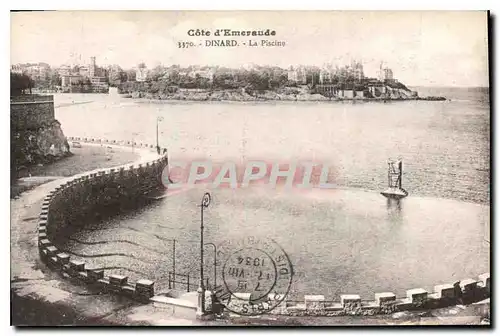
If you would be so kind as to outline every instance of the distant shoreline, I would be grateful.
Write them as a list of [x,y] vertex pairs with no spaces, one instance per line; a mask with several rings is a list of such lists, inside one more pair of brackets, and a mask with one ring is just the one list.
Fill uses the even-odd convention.
[[439,96],[415,97],[378,97],[374,98],[362,97],[327,97],[320,94],[299,94],[295,95],[287,94],[280,94],[269,91],[262,94],[253,95],[243,94],[237,91],[227,90],[212,92],[204,92],[200,91],[190,92],[184,92],[180,94],[164,95],[156,95],[148,93],[136,92],[125,94],[120,94],[120,97],[131,99],[154,101],[195,101],[199,102],[204,101],[242,101],[246,102],[267,101],[322,102],[379,102],[402,101],[445,101],[449,99]]
[[274,101],[281,102],[323,102],[325,103],[336,102],[340,103],[345,102],[375,102],[384,103],[396,101],[447,101],[451,100],[444,97],[430,98],[416,98],[412,99],[394,98],[383,99],[377,98],[350,98],[318,99],[317,100],[311,99],[288,99],[284,100],[278,99],[250,99],[246,100],[228,99],[208,99],[204,100],[190,99],[185,99],[165,98],[161,99],[147,98],[143,98],[123,97],[125,98],[133,100],[156,102],[169,102],[173,101],[184,102],[270,102]]

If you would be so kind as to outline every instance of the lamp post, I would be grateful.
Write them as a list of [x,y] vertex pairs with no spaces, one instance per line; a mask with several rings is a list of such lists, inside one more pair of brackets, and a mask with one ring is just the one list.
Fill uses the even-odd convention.
[[203,217],[204,209],[208,207],[211,201],[211,195],[207,191],[203,197],[200,205],[201,211],[200,236],[200,280],[198,292],[199,294],[199,301],[197,313],[197,316],[201,318],[205,315],[205,295],[204,272],[204,257],[203,226]]
[[156,143],[157,153],[160,154],[159,137],[159,122],[163,121],[163,117],[159,116],[158,116],[156,120]]
[[217,249],[215,244],[213,243],[205,243],[205,245],[209,245],[213,247],[214,251],[214,288],[217,288],[216,280],[217,272]]
[[173,252],[172,250],[173,256],[173,261],[172,265],[173,271],[173,287],[175,290],[175,286],[176,268],[176,257],[175,253],[176,249],[176,239],[173,239]]

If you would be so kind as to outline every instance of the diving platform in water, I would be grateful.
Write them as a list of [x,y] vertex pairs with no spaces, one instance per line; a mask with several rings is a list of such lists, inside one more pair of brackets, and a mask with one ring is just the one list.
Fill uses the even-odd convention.
[[400,199],[405,197],[409,195],[408,194],[404,189],[394,188],[389,188],[384,191],[381,192],[382,195],[388,198],[395,199]]
[[388,160],[388,188],[380,193],[387,198],[398,200],[408,196],[408,192],[402,188],[402,177],[403,171],[402,164],[402,160],[393,161],[395,160]]

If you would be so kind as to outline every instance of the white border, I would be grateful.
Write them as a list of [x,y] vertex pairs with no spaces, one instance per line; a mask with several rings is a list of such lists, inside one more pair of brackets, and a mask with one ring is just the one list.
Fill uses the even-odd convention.
[[[2,182],[1,189],[5,195],[1,213],[4,217],[2,229],[4,230],[2,247],[3,265],[10,265],[10,232],[8,233],[10,221],[10,207],[6,201],[11,198],[9,194],[10,186],[10,172],[5,159],[9,157],[10,149],[7,145],[10,141],[9,134],[8,108],[9,94],[8,70],[10,66],[10,14],[8,10],[36,9],[55,10],[111,10],[115,9],[126,10],[270,10],[394,10],[482,10],[491,9],[493,15],[500,13],[498,0],[452,1],[421,0],[417,1],[382,1],[364,0],[336,2],[313,0],[294,2],[290,1],[274,2],[267,0],[250,0],[237,2],[233,0],[218,1],[218,2],[202,0],[164,1],[144,0],[138,1],[124,0],[116,1],[88,0],[78,3],[61,0],[42,1],[27,0],[20,2],[13,2],[2,1],[1,7],[10,6],[3,11],[0,21],[4,44],[2,56],[2,92],[5,108],[1,116],[5,119],[0,122],[2,129],[0,133],[3,139],[2,156],[4,163],[2,167]],[[1,330],[3,335],[13,334],[15,330],[10,326],[10,294],[7,298],[7,288],[10,288],[10,274],[6,274],[8,268],[4,266],[1,279],[5,282],[4,289],[0,292],[3,297],[0,314],[2,321],[2,329],[7,326],[8,330]],[[88,334],[88,330],[73,331],[65,329],[61,334]],[[100,330],[93,331],[94,336],[112,332],[116,334],[117,330],[110,329],[106,331]],[[350,331],[345,329],[340,330],[336,329],[328,330],[322,329],[326,332],[343,333]],[[419,331],[430,335],[440,331],[436,330],[423,329]],[[186,330],[164,330],[169,333],[194,332]],[[140,331],[143,334],[152,334],[159,331],[145,329]],[[359,333],[369,333],[373,330],[358,330]],[[118,332],[135,332],[135,330],[126,330],[122,329]],[[299,330],[300,334],[312,332],[307,330]],[[238,329],[231,332],[246,332],[246,330]],[[43,333],[52,334],[53,330],[42,331]],[[469,329],[465,329],[461,332],[476,331]],[[497,44],[497,34],[493,43]],[[495,61],[498,66],[498,53]],[[399,329],[392,332],[405,332]],[[377,332],[389,332],[385,329]],[[498,323],[497,315],[493,318]],[[497,133],[499,128],[495,123]]]
[[175,2],[164,2],[152,0],[143,0],[139,1],[125,0],[118,2],[105,2],[98,0],[88,0],[77,3],[58,0],[49,0],[42,3],[34,0],[27,0],[14,4],[14,9],[61,10],[134,10],[485,10],[495,8],[495,0],[486,0],[466,1],[460,0],[449,2],[430,0],[422,0],[411,2],[383,0],[378,1],[364,0],[336,2],[321,0],[295,1],[271,1],[267,0],[235,1],[226,0],[220,1],[186,0],[181,3]]

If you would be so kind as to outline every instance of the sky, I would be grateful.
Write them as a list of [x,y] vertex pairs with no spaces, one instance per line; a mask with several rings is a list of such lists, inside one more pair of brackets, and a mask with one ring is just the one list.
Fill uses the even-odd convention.
[[[212,65],[239,67],[248,64],[275,65],[282,67],[301,64],[322,66],[327,63],[343,65],[354,59],[361,60],[367,76],[375,76],[381,62],[393,70],[395,78],[410,86],[488,86],[488,42],[487,13],[483,11],[314,11],[140,11],[58,11],[54,12],[25,12],[11,13],[11,64],[34,62],[45,62],[53,66],[75,63],[87,64],[90,57],[95,56],[98,65],[118,64],[124,68],[131,68],[144,61],[149,68],[158,65]],[[198,43],[205,39],[217,39],[218,37],[190,37],[187,33],[189,29],[203,29],[213,31],[218,28],[226,28],[236,30],[275,30],[277,35],[265,38],[285,42],[285,47],[208,47],[178,48],[178,41],[192,41]],[[235,37],[239,42],[248,41],[247,37]]]

